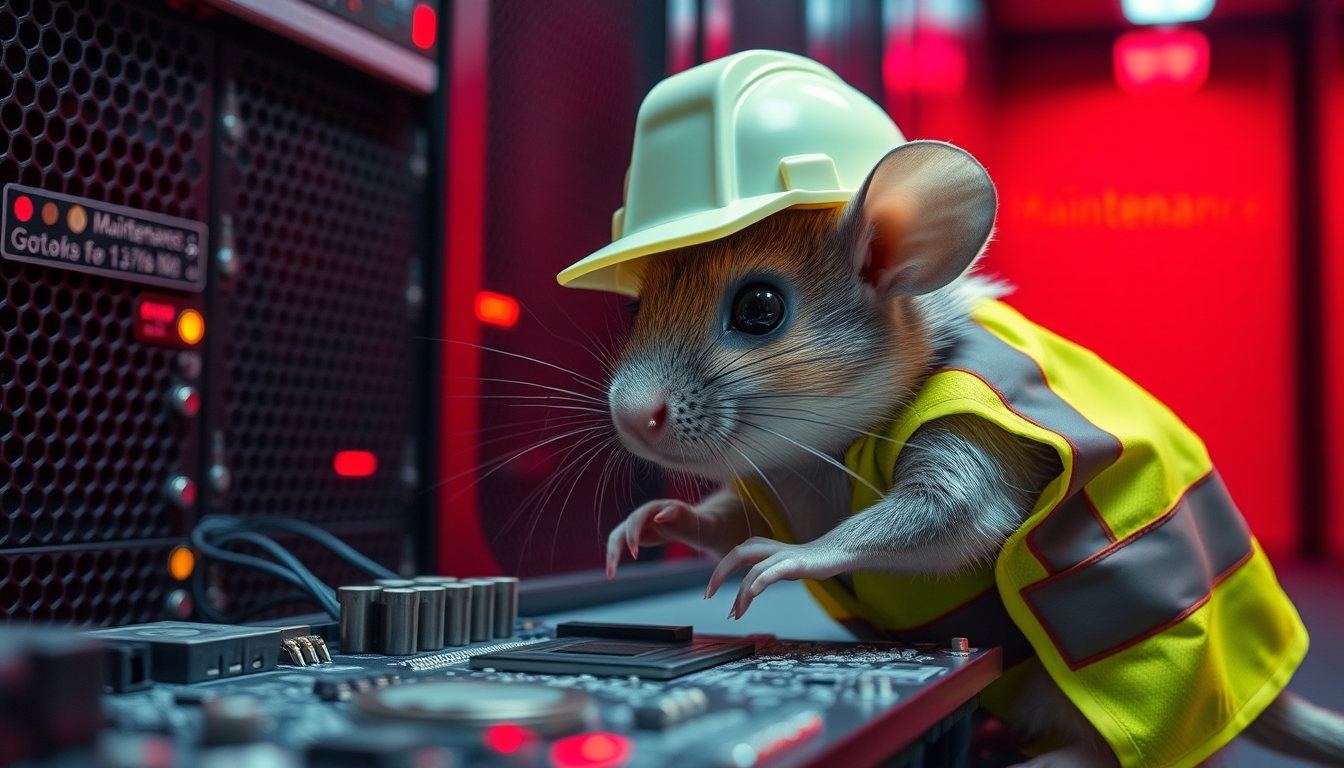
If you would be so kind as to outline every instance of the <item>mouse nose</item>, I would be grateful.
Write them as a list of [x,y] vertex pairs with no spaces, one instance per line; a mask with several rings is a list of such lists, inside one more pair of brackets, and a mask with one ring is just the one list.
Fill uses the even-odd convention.
[[616,409],[616,418],[621,429],[627,433],[638,438],[651,445],[657,441],[666,425],[668,414],[666,398],[660,394],[640,402],[623,404]]

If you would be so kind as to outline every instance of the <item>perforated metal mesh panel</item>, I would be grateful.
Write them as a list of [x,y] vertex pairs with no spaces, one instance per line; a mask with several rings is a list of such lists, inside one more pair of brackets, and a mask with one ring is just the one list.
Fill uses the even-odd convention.
[[[228,491],[215,497],[218,508],[239,516],[280,515],[326,525],[365,522],[395,539],[410,495],[403,479],[417,406],[412,344],[415,331],[406,304],[420,221],[413,113],[404,99],[332,66],[325,78],[249,49],[235,48],[224,54],[222,109],[236,113],[242,139],[233,147],[224,145],[216,227],[233,229],[240,268],[234,276],[219,275],[212,312],[216,334],[211,360],[221,386],[212,408],[212,433],[218,433],[232,481]],[[231,605],[245,606],[281,590],[282,584],[249,576],[229,577],[226,590]],[[332,460],[342,450],[370,451],[377,457],[377,470],[369,477],[339,477]],[[314,572],[333,584],[353,577],[318,561]],[[398,565],[400,547],[381,547],[376,554],[390,567]],[[360,548],[369,540],[359,536],[352,544]]]
[[[4,261],[0,295],[0,617],[102,624],[151,619],[158,614],[166,573],[153,543],[80,550],[86,544],[170,536],[188,521],[173,516],[161,490],[172,473],[196,474],[195,427],[168,411],[166,394],[173,380],[175,352],[136,343],[132,333],[132,305],[140,286],[123,281]],[[0,8],[0,184],[18,183],[190,218],[204,218],[208,202],[213,42],[168,16],[134,4],[96,0],[8,0]],[[25,547],[71,545],[71,553],[25,552]]]
[[[500,0],[491,3],[485,288],[514,296],[526,310],[513,329],[486,328],[483,345],[567,368],[601,382],[607,374],[592,353],[623,332],[625,300],[593,292],[557,288],[554,277],[560,270],[610,241],[610,214],[619,207],[639,103],[652,80],[662,75],[661,46],[657,46],[656,72],[644,75],[649,37],[660,40],[664,15],[646,17],[655,4],[612,0],[575,0],[559,3]],[[501,397],[546,395],[547,389],[498,383],[509,380],[574,390],[605,403],[605,392],[544,365],[491,351],[482,352],[481,459],[484,468],[479,488],[482,528],[505,572],[528,575],[601,566],[604,537],[643,492],[619,446],[598,447],[609,432],[579,434],[546,443],[578,425],[577,411],[560,408],[547,413],[533,406],[539,401]],[[586,424],[607,421],[599,412]]]
[[148,621],[159,616],[169,580],[162,571],[169,547],[163,542],[143,542],[118,547],[74,548],[59,552],[0,552],[0,617],[35,620],[65,624],[106,626]]

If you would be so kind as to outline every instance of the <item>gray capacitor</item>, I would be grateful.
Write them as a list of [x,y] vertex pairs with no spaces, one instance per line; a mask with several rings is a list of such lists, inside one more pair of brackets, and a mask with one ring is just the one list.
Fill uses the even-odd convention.
[[381,653],[391,656],[402,656],[411,655],[417,652],[420,592],[412,588],[388,588],[381,591],[383,614],[381,641]]
[[515,577],[493,577],[487,580],[495,584],[494,601],[493,634],[494,638],[505,638],[513,636],[518,612],[518,599],[519,579]]
[[338,599],[340,606],[340,652],[345,653],[376,653],[380,624],[380,594],[383,587],[375,586],[343,586],[338,589]]
[[471,643],[470,623],[471,619],[471,603],[472,587],[467,583],[443,584],[446,600],[445,611],[444,638],[446,646],[462,646]]
[[415,582],[411,580],[407,579],[392,578],[392,579],[374,579],[372,584],[385,588],[404,588],[414,586]]
[[492,638],[494,629],[494,602],[495,584],[489,581],[477,579],[463,581],[471,587],[470,626],[470,639],[472,643],[485,641]]
[[420,600],[417,651],[438,650],[444,648],[444,627],[446,591],[442,585],[420,584],[413,588],[419,593]]

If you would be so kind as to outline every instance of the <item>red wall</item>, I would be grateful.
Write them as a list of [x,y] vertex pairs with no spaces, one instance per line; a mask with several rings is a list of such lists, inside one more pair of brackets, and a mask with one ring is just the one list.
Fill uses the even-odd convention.
[[1344,38],[1344,23],[1336,23],[1333,32],[1333,59],[1329,62],[1324,115],[1323,197],[1325,317],[1327,437],[1326,441],[1328,478],[1329,522],[1333,553],[1337,556],[1344,552],[1344,403],[1340,400],[1344,391],[1344,214],[1344,132],[1344,48],[1339,44]]
[[1009,301],[1037,321],[1093,349],[1159,397],[1206,440],[1215,461],[1257,536],[1271,553],[1290,554],[1296,543],[1295,431],[1291,89],[1290,50],[1286,34],[1267,32],[1211,36],[1211,72],[1205,87],[1190,95],[1127,95],[1116,86],[1111,67],[1111,34],[1069,35],[1055,44],[1006,42],[996,60],[987,165],[1001,192],[999,232],[985,265],[1019,286]]

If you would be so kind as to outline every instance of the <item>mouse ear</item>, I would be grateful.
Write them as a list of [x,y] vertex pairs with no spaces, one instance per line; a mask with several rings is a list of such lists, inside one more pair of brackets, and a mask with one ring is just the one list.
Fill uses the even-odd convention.
[[892,150],[876,166],[855,198],[860,207],[848,212],[853,225],[872,235],[859,241],[852,257],[856,271],[882,296],[897,294],[922,295],[947,285],[968,268],[989,241],[997,206],[997,195],[984,167],[966,151],[944,142],[913,141]]

